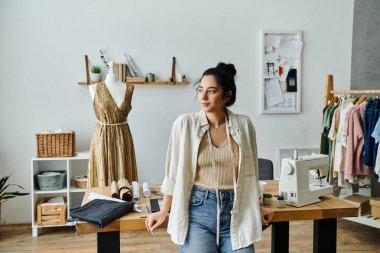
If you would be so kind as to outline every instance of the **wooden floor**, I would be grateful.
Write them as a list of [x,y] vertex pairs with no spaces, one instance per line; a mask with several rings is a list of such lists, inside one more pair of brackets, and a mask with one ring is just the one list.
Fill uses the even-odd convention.
[[[0,252],[10,252],[14,253],[23,252],[28,253],[32,252],[47,253],[83,253],[96,252],[96,235],[94,234],[77,236],[73,227],[68,227],[43,229],[41,234],[36,239],[31,236],[30,225],[19,225],[17,226],[0,226]],[[338,231],[337,252],[352,253],[364,253],[380,252],[380,229],[374,228],[344,220],[338,220]],[[177,246],[172,243],[165,230],[159,230],[153,236],[145,231],[121,233],[121,242],[122,252],[148,253],[149,252],[159,253],[164,252],[178,252]],[[312,227],[313,223],[309,221],[290,222],[290,253],[301,253],[312,252]],[[271,236],[271,227],[263,232],[263,240],[255,244],[256,253],[263,253],[270,252]]]

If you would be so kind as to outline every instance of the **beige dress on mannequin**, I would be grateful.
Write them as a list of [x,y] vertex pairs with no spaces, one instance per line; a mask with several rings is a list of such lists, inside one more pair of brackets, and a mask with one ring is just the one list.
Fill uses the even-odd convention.
[[125,94],[124,99],[120,107],[117,106],[112,97],[104,81],[97,84],[93,105],[98,122],[95,128],[90,148],[90,156],[88,172],[88,187],[101,187],[111,185],[111,181],[117,181],[121,178],[125,178],[130,182],[138,180],[134,146],[132,136],[127,121],[127,117],[132,107],[131,104],[134,86],[128,84]]

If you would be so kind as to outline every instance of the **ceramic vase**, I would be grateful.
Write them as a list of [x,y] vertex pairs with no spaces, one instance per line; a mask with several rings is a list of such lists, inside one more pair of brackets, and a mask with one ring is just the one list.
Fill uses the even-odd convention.
[[280,208],[284,208],[286,204],[285,200],[277,200],[277,207]]
[[91,75],[91,81],[94,82],[99,82],[101,79],[101,74],[99,73],[91,73],[90,77]]
[[263,205],[268,206],[272,205],[272,198],[263,198]]

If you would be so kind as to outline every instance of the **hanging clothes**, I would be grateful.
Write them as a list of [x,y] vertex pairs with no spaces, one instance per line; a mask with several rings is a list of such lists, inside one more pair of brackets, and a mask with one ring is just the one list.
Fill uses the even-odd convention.
[[[377,149],[376,160],[374,170],[375,175],[376,175],[379,182],[380,182],[380,149],[380,145],[378,145]],[[375,143],[378,144],[379,144],[380,139],[380,118],[379,118],[371,135],[375,140]]]
[[[379,145],[380,137],[380,102],[379,98],[371,98],[369,101],[366,95],[355,99],[342,97],[340,105],[335,104],[335,97],[323,110],[323,115],[320,151],[324,154],[329,154],[329,172],[327,178],[328,182],[335,186],[341,186],[347,182],[353,183],[368,184],[373,169],[375,177],[380,183],[380,149]],[[358,91],[355,92],[343,91],[342,94],[358,94]],[[363,91],[363,94],[377,94],[378,90],[373,92]]]
[[338,185],[341,186],[344,184],[344,173],[346,145],[346,137],[343,135],[344,133],[345,122],[347,118],[346,115],[354,106],[353,102],[352,104],[352,99],[342,99],[342,102],[339,109],[340,111],[339,123],[337,132],[336,137],[336,141],[334,157],[334,161],[333,168],[338,174]]
[[332,183],[332,179],[337,177],[337,172],[334,173],[333,167],[335,156],[335,150],[337,133],[340,119],[340,111],[339,109],[334,111],[334,115],[333,116],[331,125],[328,137],[330,141],[331,151],[330,156],[329,165],[328,182]]
[[[328,137],[331,128],[333,117],[335,110],[339,107],[338,103],[334,104],[335,98],[334,99],[326,108],[325,107],[322,123],[322,129],[321,140],[320,153],[329,155],[329,165],[331,164],[331,160],[332,156],[331,157],[332,147],[332,143]],[[327,175],[328,182],[331,176],[331,171],[329,168],[329,171]]]
[[359,105],[355,107],[348,113],[347,112],[348,118],[346,121],[346,128],[345,130],[347,143],[346,146],[345,164],[344,173],[344,179],[349,180],[350,183],[354,183],[358,180],[360,176],[369,176],[370,172],[369,168],[363,164],[364,141],[363,120],[365,106],[367,102],[364,102]]
[[325,134],[325,128],[327,116],[333,105],[329,104],[323,109],[322,127],[321,134],[320,151],[321,154],[328,154],[328,142],[327,138]]
[[332,103],[325,107],[325,108],[323,116],[322,125],[321,142],[320,149],[320,153],[323,154],[328,154],[328,156],[331,152],[330,142],[328,138],[328,136],[331,126],[333,116],[336,109],[337,109],[339,105],[338,103],[336,104]]
[[365,109],[363,121],[364,125],[364,135],[365,139],[364,148],[364,164],[371,168],[375,166],[378,146],[378,142],[376,145],[374,138],[371,137],[372,132],[373,132],[380,115],[380,99],[370,99],[367,103]]

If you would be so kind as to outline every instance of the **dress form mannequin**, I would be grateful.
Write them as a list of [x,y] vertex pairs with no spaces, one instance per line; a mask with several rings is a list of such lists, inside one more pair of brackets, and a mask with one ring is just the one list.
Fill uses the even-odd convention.
[[89,90],[93,101],[92,105],[96,116],[97,122],[94,130],[90,148],[90,157],[88,167],[88,187],[99,187],[110,186],[112,182],[124,178],[130,182],[138,180],[137,169],[133,140],[128,123],[128,115],[132,108],[131,102],[133,94],[134,86],[119,81],[118,76],[113,72],[114,62],[109,62],[110,69],[105,81],[89,86]]
[[[124,100],[126,91],[127,89],[127,85],[119,80],[117,75],[115,74],[114,69],[114,62],[109,62],[110,69],[109,72],[106,77],[105,82],[106,85],[108,90],[117,106],[117,108],[121,106]],[[97,85],[95,84],[89,86],[90,94],[92,98],[93,101],[94,99]]]

